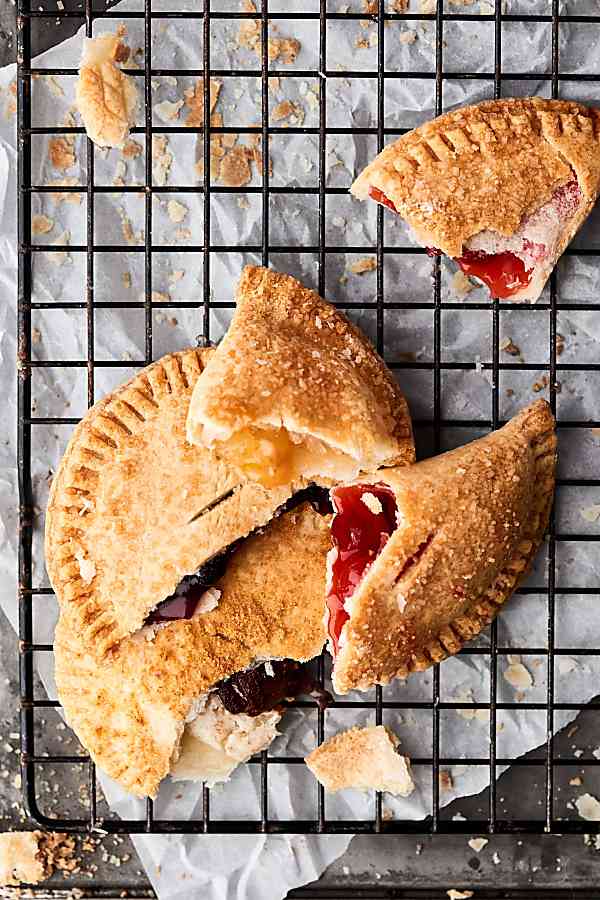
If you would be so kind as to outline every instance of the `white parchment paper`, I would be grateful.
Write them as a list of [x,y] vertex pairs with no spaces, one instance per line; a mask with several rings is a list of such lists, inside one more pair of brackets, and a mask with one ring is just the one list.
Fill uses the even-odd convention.
[[[284,896],[291,887],[313,880],[349,845],[347,836],[303,837],[137,836],[132,838],[159,896],[249,900]],[[0,72],[0,285],[0,376],[7,427],[0,449],[0,604],[16,629],[15,309],[16,281],[15,220],[16,164],[12,82],[14,66]],[[528,583],[540,592],[516,598],[499,617],[498,641],[515,653],[499,660],[498,701],[523,700],[523,710],[497,712],[497,756],[520,756],[545,741],[545,712],[526,709],[527,702],[545,702],[547,687],[546,656],[520,656],[519,646],[547,647],[547,553],[543,547]],[[95,359],[123,361],[121,367],[95,368],[96,399],[135,372],[130,362],[144,357],[144,310],[119,308],[119,302],[144,299],[143,253],[96,253],[94,259],[95,299],[110,305],[95,312]],[[476,364],[475,369],[446,371],[442,377],[442,415],[458,419],[491,416],[491,374],[478,365],[492,360],[491,314],[468,308],[486,294],[475,288],[464,299],[464,307],[442,311],[443,360]],[[202,297],[202,252],[154,253],[153,347],[155,356],[191,344],[201,330],[201,311],[177,306]],[[352,265],[372,254],[376,237],[375,207],[333,194],[327,198],[327,243],[364,248],[364,252],[327,254],[326,295],[341,304],[374,301],[375,271],[355,275]],[[600,588],[598,546],[584,541],[557,543],[556,646],[580,649],[596,645],[600,622],[597,595],[561,595],[561,587]],[[277,245],[310,246],[319,242],[316,197],[272,195],[268,223],[272,265],[316,286],[316,259],[309,253],[277,252]],[[288,98],[296,110],[277,124],[318,126],[319,90],[317,22],[284,21],[272,35],[297,38],[303,47],[290,69],[314,69],[314,78],[298,77],[271,84],[270,112]],[[32,357],[49,360],[84,360],[87,353],[85,311],[48,308],[32,313]],[[243,185],[238,195],[214,193],[211,203],[211,242],[241,247],[262,242],[261,195],[246,193]],[[34,585],[48,586],[42,547],[43,515],[50,478],[69,438],[70,427],[35,426],[32,437],[32,466],[37,514],[34,553]],[[34,416],[81,416],[87,407],[85,370],[56,367],[32,370]],[[203,232],[203,197],[200,193],[156,196],[153,205],[153,243],[199,247]],[[122,194],[116,184],[115,192],[95,195],[95,230],[98,243],[143,244],[144,194]],[[35,255],[33,300],[49,303],[84,299],[85,255],[74,252]],[[385,312],[385,355],[390,361],[433,359],[433,314],[431,308]],[[326,98],[328,127],[376,126],[376,78],[347,79],[328,76]],[[315,187],[318,175],[318,135],[281,134],[271,140],[272,184]],[[315,817],[318,788],[305,767],[269,767],[269,815],[275,819]],[[435,24],[399,21],[385,28],[385,57],[388,70],[435,69]],[[449,23],[445,26],[445,68],[455,71],[490,71],[493,67],[493,23]],[[376,70],[376,25],[332,20],[328,36],[328,69]],[[444,710],[441,719],[441,756],[486,758],[490,739],[488,711]],[[527,307],[502,312],[500,341],[518,346],[518,359],[543,366],[548,360],[549,312]],[[163,18],[153,22],[153,67],[201,67],[201,26]],[[433,81],[389,80],[385,88],[385,126],[410,127],[434,115]],[[489,702],[489,662],[485,653],[445,661],[441,667],[442,701]],[[431,300],[431,261],[418,255],[385,256],[386,299],[421,302]],[[86,203],[58,202],[48,194],[32,196],[32,215],[46,215],[52,227],[35,241],[76,245],[86,243]],[[211,792],[211,817],[256,818],[260,810],[258,768],[241,766],[228,785]],[[344,187],[376,151],[374,135],[331,135],[327,145],[327,185]],[[583,311],[558,312],[558,329],[565,342],[560,361],[597,362],[600,345],[598,313]],[[504,70],[546,69],[550,43],[545,22],[514,28],[504,42]],[[41,77],[33,80],[33,126],[58,126],[73,112],[74,78]],[[223,79],[217,108],[228,126],[259,124],[262,100],[258,78]],[[584,372],[560,372],[559,419],[600,419],[598,377]],[[556,660],[556,699],[583,702],[597,693],[600,661],[575,655]],[[582,478],[597,477],[600,439],[591,429],[560,431],[561,474]],[[564,487],[557,496],[558,531],[598,535],[600,521],[583,512],[600,503],[599,490]],[[600,269],[595,257],[563,259],[559,271],[559,300],[597,303]],[[404,752],[415,758],[432,755],[431,711],[423,710],[384,711],[384,721],[400,734]],[[33,136],[31,183],[46,184],[66,178],[86,184],[86,141],[75,137],[73,166],[60,172],[49,162],[49,135]],[[257,68],[257,54],[238,45],[239,22],[216,22],[211,37],[211,64],[220,67]],[[505,418],[546,391],[542,370],[501,373],[500,415]],[[304,756],[316,745],[316,714],[291,710],[270,753]],[[119,151],[95,151],[95,183],[144,184],[144,156],[124,160]],[[211,300],[230,302],[242,264],[259,259],[242,250],[211,254]],[[157,818],[198,818],[201,814],[201,787],[165,782],[156,804]],[[201,154],[195,134],[168,135],[172,161],[165,185],[200,184],[194,164]],[[407,799],[384,798],[385,815],[420,820],[432,812],[431,769],[415,766],[416,791]],[[596,48],[592,37],[572,26],[561,28],[561,55],[570,71],[594,71]],[[398,374],[416,418],[432,415],[432,373],[410,368]],[[442,804],[480,791],[489,783],[488,767],[453,766],[452,784],[442,794]],[[347,791],[326,799],[327,818],[356,819],[374,815],[374,797]],[[432,673],[428,672],[384,688],[384,699],[420,702],[432,699]],[[156,77],[152,85],[155,124],[160,124],[165,100],[177,103],[195,78]],[[447,80],[444,93],[446,108],[490,96],[490,82]],[[143,816],[143,805],[99,774],[111,810],[124,817]],[[81,48],[80,34],[37,58],[36,66],[77,66]],[[326,712],[326,734],[374,720],[371,711],[346,709]],[[35,641],[51,642],[57,614],[53,599],[36,602]],[[387,245],[406,246],[409,240],[399,219],[384,216]],[[503,675],[518,660],[528,669],[532,685],[519,691]],[[216,341],[227,327],[232,309],[211,309],[210,336]],[[546,93],[547,81],[505,83],[505,94]],[[575,242],[581,247],[598,247],[597,210]],[[143,47],[143,21],[125,20],[131,50]],[[564,95],[594,101],[597,86],[564,84]],[[349,315],[375,339],[375,312],[351,310]],[[456,428],[442,432],[445,448],[475,437],[472,430]],[[50,697],[55,697],[51,658],[41,654],[39,670]],[[452,268],[444,263],[443,298],[457,299]],[[173,223],[167,201],[176,199],[186,209],[182,222]],[[154,10],[182,9],[180,0],[156,0]],[[97,21],[95,35],[116,28],[118,23]],[[555,713],[556,730],[573,716],[566,711]],[[318,4],[306,0],[292,9],[318,11]],[[219,9],[237,11],[236,0],[220,0]],[[141,9],[138,0],[127,0],[119,10]],[[332,10],[360,10],[358,4],[339,3]],[[260,185],[260,171],[253,163],[251,185]],[[489,642],[486,632],[477,639],[484,652]],[[143,51],[132,58],[143,66]]]

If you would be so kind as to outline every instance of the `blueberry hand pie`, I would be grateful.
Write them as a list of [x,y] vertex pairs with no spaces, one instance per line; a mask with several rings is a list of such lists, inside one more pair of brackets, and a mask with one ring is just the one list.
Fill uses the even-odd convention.
[[159,604],[173,597],[181,581],[212,560],[218,565],[218,556],[232,544],[268,522],[295,491],[295,485],[268,490],[258,483],[245,480],[232,468],[205,448],[191,445],[186,441],[185,424],[190,396],[206,362],[214,351],[193,349],[164,357],[93,407],[76,428],[52,483],[46,519],[46,566],[59,603],[79,629],[91,652],[103,657],[125,637],[139,630]]
[[333,685],[339,693],[372,687],[426,668],[452,654],[492,620],[526,574],[542,540],[547,524],[553,496],[556,446],[553,417],[546,401],[538,401],[519,413],[503,428],[470,444],[406,468],[383,469],[368,480],[332,488],[331,496],[335,512],[331,527],[333,547],[328,558],[327,608],[330,646],[334,654]]
[[[174,596],[153,612],[139,632],[123,638],[108,656],[100,661],[81,631],[79,618],[69,606],[62,610],[55,638],[56,684],[67,719],[98,766],[130,792],[140,796],[154,796],[162,779],[170,773],[174,779],[196,779],[211,784],[227,779],[238,764],[268,746],[276,734],[285,701],[301,694],[319,694],[303,662],[319,654],[324,644],[323,601],[328,544],[328,518],[304,500],[229,552],[220,576],[203,573],[184,579]],[[131,574],[128,587],[134,590],[135,574]]]
[[216,457],[233,465],[244,478],[273,489],[302,478],[307,481],[351,479],[384,465],[405,465],[415,460],[412,433],[407,404],[386,367],[362,333],[326,301],[291,277],[265,268],[248,267],[243,271],[237,293],[237,308],[232,324],[196,383],[190,405],[187,430],[190,442],[214,450]]
[[488,287],[493,298],[534,302],[540,295],[554,265],[588,215],[597,198],[600,182],[600,111],[569,101],[547,100],[535,97],[489,101],[455,110],[416,128],[385,148],[361,173],[350,190],[359,199],[370,197],[400,215],[409,225],[416,240],[432,254],[442,253],[454,259],[466,274],[476,277]]

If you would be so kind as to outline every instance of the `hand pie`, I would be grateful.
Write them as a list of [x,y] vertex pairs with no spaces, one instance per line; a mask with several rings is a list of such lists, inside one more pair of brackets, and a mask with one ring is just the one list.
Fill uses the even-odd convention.
[[[306,502],[275,519],[263,532],[247,538],[230,557],[225,572],[210,588],[187,589],[187,597],[195,596],[194,608],[175,610],[170,600],[139,633],[125,638],[103,662],[94,655],[69,607],[62,612],[55,636],[56,684],[68,721],[99,767],[133,794],[154,796],[162,779],[170,772],[177,778],[194,778],[212,783],[226,779],[237,764],[267,746],[275,735],[283,699],[314,690],[305,669],[296,663],[319,655],[324,642],[323,605],[326,556],[329,544],[327,519]],[[297,602],[300,584],[302,603]]]
[[484,438],[411,467],[381,470],[371,480],[335,488],[330,492],[336,513],[331,526],[333,545],[328,561],[328,628],[334,656],[333,683],[337,692],[368,688],[425,668],[455,653],[493,619],[525,575],[544,536],[553,497],[556,444],[554,421],[547,402],[539,401],[520,412],[506,426]]
[[408,222],[417,241],[433,254],[440,252],[452,257],[465,272],[486,283],[493,298],[535,302],[539,296],[557,260],[585,220],[597,198],[600,181],[600,111],[569,101],[547,100],[538,97],[489,101],[450,112],[413,130],[385,148],[354,182],[351,192],[361,200],[369,196],[401,215]]
[[244,477],[272,488],[302,478],[308,481],[353,479],[362,471],[372,471],[383,465],[402,465],[414,462],[414,450],[408,406],[387,369],[366,338],[336,309],[293,278],[265,268],[246,267],[237,289],[237,308],[231,326],[196,384],[190,405],[187,429],[188,439],[199,446],[212,447],[218,457],[234,465]]
[[84,50],[80,67],[79,78],[76,85],[76,104],[89,137],[93,142],[102,147],[122,147],[129,134],[130,127],[135,123],[135,116],[139,100],[138,91],[133,78],[124,74],[116,65],[122,46],[117,35],[108,34],[92,39],[84,38]]
[[355,727],[335,735],[316,748],[305,760],[308,767],[329,793],[350,788],[383,791],[402,796],[409,796],[415,788],[410,773],[410,760],[398,753],[399,739],[392,730],[381,725],[362,728]]
[[124,637],[140,629],[153,609],[173,594],[184,577],[197,572],[202,565],[215,558],[231,544],[268,522],[294,491],[294,485],[269,491],[254,482],[242,482],[238,474],[206,449],[192,446],[185,439],[185,420],[192,390],[206,361],[214,351],[193,349],[164,357],[94,406],[77,426],[53,480],[46,518],[46,562],[50,579],[62,609],[69,609],[90,649],[102,657]]

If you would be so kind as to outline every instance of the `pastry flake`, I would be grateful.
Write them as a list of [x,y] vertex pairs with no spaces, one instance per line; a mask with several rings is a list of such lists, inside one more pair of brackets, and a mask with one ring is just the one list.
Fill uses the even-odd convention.
[[57,832],[49,833],[38,831],[29,832],[9,832],[0,834],[0,887],[16,887],[25,884],[37,884],[49,878],[57,868],[64,872],[72,870],[75,866],[73,858],[75,845],[74,839],[66,834]]
[[[123,639],[105,659],[99,660],[86,640],[71,607],[64,608],[55,635],[56,684],[67,720],[98,765],[132,794],[154,796],[162,779],[173,770],[176,778],[193,777],[212,782],[226,778],[239,762],[268,744],[276,734],[282,696],[266,695],[267,709],[261,709],[256,693],[246,691],[240,707],[231,704],[227,689],[231,679],[268,659],[275,675],[284,661],[305,661],[319,654],[325,641],[322,600],[325,587],[325,561],[329,543],[327,518],[305,503],[273,520],[264,531],[245,540],[230,558],[225,573],[213,584],[220,597],[216,606],[167,623],[149,624],[136,634]],[[284,681],[284,697],[309,689]],[[302,603],[298,603],[298,585],[302,585]]]
[[[335,487],[331,492],[336,512],[332,525],[333,548],[328,555],[328,629],[335,658],[332,681],[337,692],[368,688],[424,669],[455,653],[493,619],[528,571],[546,530],[553,497],[556,447],[553,416],[546,401],[538,401],[522,411],[503,428],[478,441],[407,468],[381,470],[373,482]],[[382,512],[372,512],[359,498],[365,491],[381,497]]]
[[358,199],[372,198],[405,218],[418,242],[432,254],[443,253],[453,258],[466,274],[485,282],[494,298],[533,302],[539,297],[556,262],[586,218],[596,200],[600,184],[600,111],[576,102],[530,98],[497,100],[457,109],[419,127],[390,144],[360,174],[350,189]]
[[121,45],[118,35],[107,34],[94,38],[84,38],[84,47],[76,89],[76,104],[89,137],[97,145],[103,147],[123,147],[129,135],[130,127],[135,124],[135,117],[139,99],[138,91],[133,78],[123,73],[116,63]]
[[162,358],[95,405],[75,429],[52,484],[46,518],[46,567],[61,608],[77,620],[91,652],[103,656],[124,637],[140,629],[153,609],[172,596],[185,577],[194,575],[198,569],[238,539],[265,525],[294,491],[294,485],[269,491],[254,482],[241,482],[239,475],[205,448],[190,445],[185,439],[185,422],[192,389],[212,351],[191,349]]
[[316,748],[305,760],[306,764],[329,793],[350,788],[383,791],[402,796],[409,796],[414,789],[410,768],[410,760],[397,752],[400,742],[397,735],[390,729],[381,725],[362,728],[357,727],[337,734]]
[[216,456],[234,465],[244,477],[269,487],[280,486],[301,477],[307,480],[353,479],[360,471],[371,471],[388,464],[403,465],[415,460],[408,407],[395,382],[366,338],[332,306],[290,276],[260,267],[245,267],[238,287],[236,312],[231,325],[194,389],[187,422],[188,439],[196,445],[214,448]]

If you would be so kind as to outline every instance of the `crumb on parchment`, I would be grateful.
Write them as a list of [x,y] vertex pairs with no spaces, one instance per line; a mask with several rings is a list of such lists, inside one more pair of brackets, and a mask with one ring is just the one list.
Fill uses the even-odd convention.
[[375,257],[365,257],[355,261],[348,266],[348,271],[359,276],[377,269],[377,261]]

